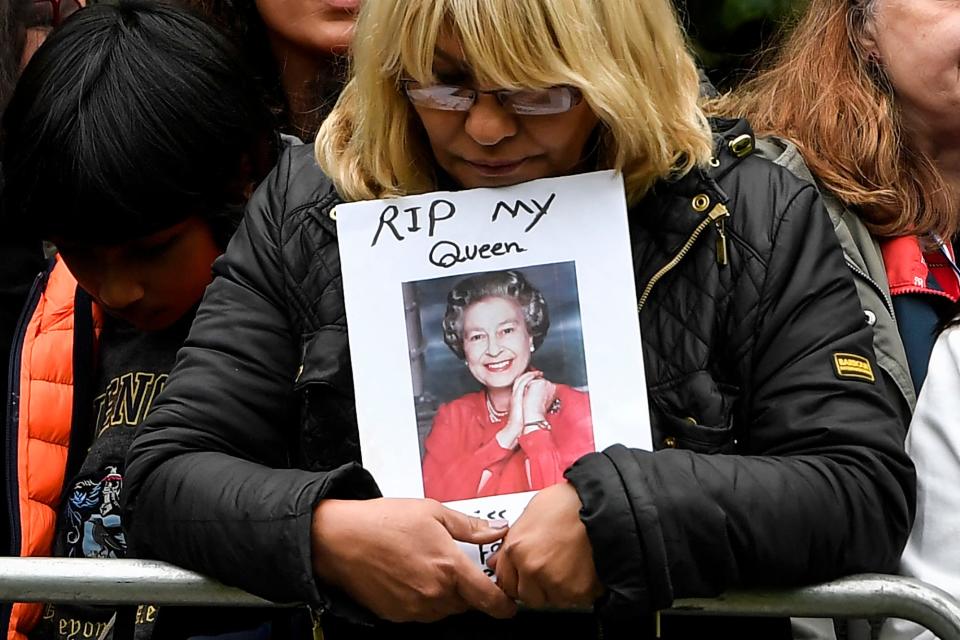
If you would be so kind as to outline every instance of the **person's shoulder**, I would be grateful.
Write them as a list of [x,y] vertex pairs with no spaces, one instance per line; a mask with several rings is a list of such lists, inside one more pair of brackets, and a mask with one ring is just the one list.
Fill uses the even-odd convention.
[[784,219],[788,216],[796,223],[790,226],[801,230],[815,215],[827,218],[820,195],[795,146],[780,138],[757,139],[746,120],[735,120],[719,131],[715,129],[715,156],[709,168],[698,170],[699,186],[708,191],[713,185],[726,200],[725,205],[729,213],[725,223],[727,230],[744,241],[761,255],[768,253],[779,234]]
[[748,121],[742,118],[710,118],[710,125],[713,136],[714,156],[707,167],[695,171],[695,176],[702,182],[716,181],[721,188],[729,193],[732,188],[739,195],[764,195],[773,190],[780,190],[790,193],[812,186],[812,177],[795,145],[784,139],[776,137],[757,137]]
[[340,201],[331,179],[322,171],[317,162],[312,144],[288,145],[280,155],[277,168],[285,183],[284,208],[285,212],[293,212],[327,204],[333,206]]
[[790,205],[797,196],[806,193],[813,195],[817,190],[813,182],[800,176],[791,169],[757,153],[751,153],[745,157],[728,172],[718,178],[718,183],[731,199],[728,208],[734,209],[742,206],[759,205],[773,212],[779,212]]
[[758,157],[768,160],[778,166],[785,168],[798,177],[809,182],[813,182],[814,178],[796,144],[788,139],[772,135],[756,138],[755,153]]
[[[336,225],[333,210],[342,201],[328,176],[318,166],[311,145],[287,145],[282,151],[273,170],[259,186],[247,206],[247,219],[254,235],[263,234],[274,237],[276,243],[294,252],[288,259],[297,261],[308,260],[307,256],[301,255],[306,248],[312,256],[320,246],[336,243]],[[299,236],[306,236],[305,242],[290,242]]]
[[286,145],[281,151],[274,167],[270,173],[257,188],[248,205],[248,210],[261,211],[278,227],[282,227],[285,221],[302,217],[304,212],[320,208],[325,215],[340,201],[331,179],[320,169],[313,154],[313,146],[302,145]]

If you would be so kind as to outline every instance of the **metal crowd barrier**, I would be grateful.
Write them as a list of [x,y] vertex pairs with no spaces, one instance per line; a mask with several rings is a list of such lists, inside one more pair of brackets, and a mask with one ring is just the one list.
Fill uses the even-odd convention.
[[[136,605],[146,602],[158,605],[203,606],[294,606],[274,603],[166,563],[150,561],[41,558],[0,558],[0,601]],[[917,580],[881,574],[863,574],[809,587],[790,589],[733,591],[715,598],[678,600],[663,614],[787,617],[854,618],[894,617],[910,620],[924,626],[943,640],[960,640],[960,604],[946,592]]]

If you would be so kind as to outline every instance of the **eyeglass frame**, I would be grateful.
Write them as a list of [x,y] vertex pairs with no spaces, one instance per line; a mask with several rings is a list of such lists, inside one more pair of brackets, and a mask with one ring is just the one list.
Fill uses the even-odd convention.
[[[410,85],[417,85],[422,88],[428,89],[432,87],[444,87],[455,88],[459,90],[472,92],[469,105],[463,109],[424,105],[424,107],[443,111],[466,113],[475,105],[479,95],[490,94],[494,95],[501,106],[506,109],[506,100],[517,93],[528,92],[549,91],[555,89],[563,89],[571,96],[570,106],[564,110],[545,113],[521,113],[508,108],[509,113],[524,116],[533,116],[556,115],[569,112],[584,100],[583,92],[577,87],[570,85],[557,85],[543,89],[493,89],[483,90],[463,85],[450,83],[439,83],[426,85],[412,78],[401,78],[400,83],[405,95],[412,104],[418,104],[410,95]],[[469,96],[457,96],[466,98]]]

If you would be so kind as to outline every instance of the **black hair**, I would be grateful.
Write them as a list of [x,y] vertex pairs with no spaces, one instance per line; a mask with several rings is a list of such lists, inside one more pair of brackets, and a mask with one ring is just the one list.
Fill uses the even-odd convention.
[[116,4],[98,4],[75,13],[53,32],[25,68],[3,119],[3,164],[7,179],[4,207],[11,224],[24,224],[31,233],[47,239],[60,237],[87,244],[115,244],[154,233],[195,215],[208,222],[222,247],[238,224],[250,184],[261,180],[276,158],[277,142],[273,119],[256,84],[235,48],[223,34],[183,8],[140,0],[121,0]]
[[26,31],[26,15],[30,0],[0,0],[0,114],[2,114],[16,83],[24,47]]
[[521,272],[514,270],[506,270],[476,274],[458,282],[452,289],[447,298],[447,304],[442,323],[444,342],[459,359],[464,359],[463,336],[463,317],[467,308],[474,303],[490,297],[500,297],[514,300],[519,306],[523,315],[528,332],[532,338],[534,349],[539,349],[548,331],[550,322],[547,304],[541,292],[526,279]]

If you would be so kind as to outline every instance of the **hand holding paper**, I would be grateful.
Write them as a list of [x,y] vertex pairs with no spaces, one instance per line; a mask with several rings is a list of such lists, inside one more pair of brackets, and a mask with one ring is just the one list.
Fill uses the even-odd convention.
[[499,551],[488,564],[496,571],[497,582],[506,594],[530,607],[567,607],[591,605],[603,592],[593,561],[593,555],[586,529],[578,517],[582,505],[574,488],[565,481],[542,490],[532,498],[523,513],[507,534]]
[[311,533],[314,572],[324,581],[340,588],[379,617],[396,622],[409,621],[430,622],[475,608],[497,618],[508,618],[515,614],[516,606],[458,547],[456,540],[477,545],[495,542],[506,533],[506,524],[467,516],[447,508],[432,500],[404,499],[378,499],[364,501],[342,500],[323,500],[314,511]]

